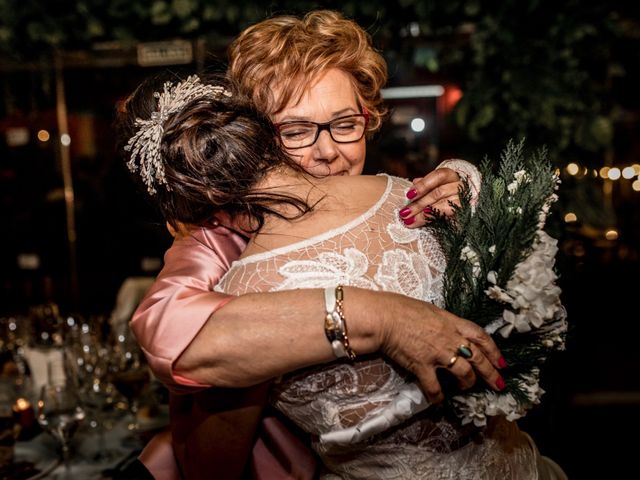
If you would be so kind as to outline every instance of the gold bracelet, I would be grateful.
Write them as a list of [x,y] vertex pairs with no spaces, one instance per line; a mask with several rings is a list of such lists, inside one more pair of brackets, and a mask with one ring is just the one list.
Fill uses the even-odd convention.
[[324,326],[325,334],[331,345],[335,355],[339,358],[347,357],[351,360],[355,359],[356,355],[349,343],[346,321],[343,309],[344,292],[342,286],[338,284],[335,288],[331,287],[326,288],[324,293],[326,313]]

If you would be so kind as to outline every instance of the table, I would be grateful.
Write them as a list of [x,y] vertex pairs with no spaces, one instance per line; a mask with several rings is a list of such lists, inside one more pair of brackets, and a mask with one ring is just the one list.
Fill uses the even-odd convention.
[[[105,433],[103,446],[101,447],[98,433],[86,426],[78,430],[72,441],[72,450],[71,471],[73,480],[93,480],[114,478],[108,470],[120,467],[137,457],[139,453],[153,434],[168,425],[168,416],[162,416],[146,422],[140,422],[140,430],[133,435],[127,428],[130,418],[124,418],[115,425],[113,429]],[[14,462],[24,461],[32,462],[40,472],[27,480],[54,479],[67,478],[64,465],[60,462],[58,442],[47,432],[43,432],[28,441],[20,441],[15,444]]]

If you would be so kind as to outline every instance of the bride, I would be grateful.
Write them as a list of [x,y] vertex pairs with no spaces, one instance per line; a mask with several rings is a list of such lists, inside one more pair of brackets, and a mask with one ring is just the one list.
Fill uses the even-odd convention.
[[[140,173],[140,178],[170,223],[199,223],[210,219],[213,211],[218,224],[248,233],[250,240],[240,259],[234,262],[215,289],[235,296],[253,292],[324,288],[327,318],[317,322],[314,341],[326,336],[324,349],[333,351],[334,361],[299,363],[295,369],[281,372],[271,386],[270,402],[313,438],[312,445],[322,461],[322,479],[480,479],[511,478],[515,479],[566,478],[557,465],[539,454],[531,438],[514,423],[495,416],[485,428],[461,424],[437,404],[431,404],[421,390],[421,382],[409,372],[409,366],[386,351],[383,332],[380,349],[350,336],[350,318],[348,286],[403,294],[421,301],[441,305],[442,280],[445,262],[436,242],[425,229],[407,229],[398,215],[412,182],[388,175],[315,177],[302,169],[281,147],[291,150],[314,143],[320,135],[329,134],[335,141],[356,142],[363,138],[367,120],[367,111],[349,111],[328,123],[289,120],[273,126],[223,86],[202,84],[197,77],[190,77],[151,95],[144,88],[128,105],[139,129],[129,142],[129,168]],[[442,366],[452,370],[471,369],[470,364],[487,360],[479,348],[465,346],[466,353],[442,358]],[[271,332],[285,339],[290,355],[303,357],[309,342],[296,329]],[[235,324],[236,331],[259,337],[273,325]],[[503,379],[488,376],[483,379],[497,390],[504,388]],[[317,82],[332,82],[333,71]],[[146,105],[147,110],[134,111],[135,105]]]

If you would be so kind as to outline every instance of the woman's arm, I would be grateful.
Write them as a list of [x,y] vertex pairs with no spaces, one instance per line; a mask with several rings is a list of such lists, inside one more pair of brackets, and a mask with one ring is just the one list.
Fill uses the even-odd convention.
[[239,257],[246,243],[242,237],[222,227],[214,228],[197,228],[190,230],[189,235],[179,235],[166,253],[164,267],[136,310],[130,324],[135,336],[144,352],[155,375],[168,386],[175,387],[179,384],[192,384],[186,379],[177,379],[173,376],[172,365],[206,323],[211,314],[232,297],[212,291],[233,260]]
[[[225,387],[244,387],[256,384],[300,368],[332,361],[335,357],[324,332],[324,302],[322,289],[302,289],[289,291],[242,295],[229,302],[212,316],[174,365],[175,372],[203,384]],[[445,367],[460,344],[470,344],[474,354],[468,362],[460,357],[450,371],[457,378],[461,388],[467,388],[475,383],[477,372],[490,386],[495,386],[499,378],[500,353],[490,337],[478,326],[425,302],[386,292],[377,292],[346,286],[344,306],[351,346],[358,355],[381,352],[417,376],[427,397],[432,401],[441,401],[442,392],[435,370]]]

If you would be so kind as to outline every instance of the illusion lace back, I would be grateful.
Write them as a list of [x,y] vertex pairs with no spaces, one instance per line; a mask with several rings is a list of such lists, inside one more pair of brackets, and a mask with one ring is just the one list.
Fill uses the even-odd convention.
[[[353,362],[341,360],[288,374],[274,384],[271,398],[273,405],[317,439],[313,445],[326,467],[323,479],[351,478],[356,479],[537,479],[535,453],[527,438],[516,425],[497,418],[484,429],[461,425],[455,419],[447,418],[437,406],[429,406],[412,376],[381,356],[360,356]],[[438,305],[442,305],[442,280],[445,262],[434,238],[424,229],[407,229],[400,221],[397,212],[405,203],[405,194],[412,184],[402,179],[387,176],[387,187],[381,198],[363,215],[343,226],[305,240],[264,253],[249,256],[234,263],[215,289],[236,295],[253,292],[332,287],[338,284],[399,293]]]

